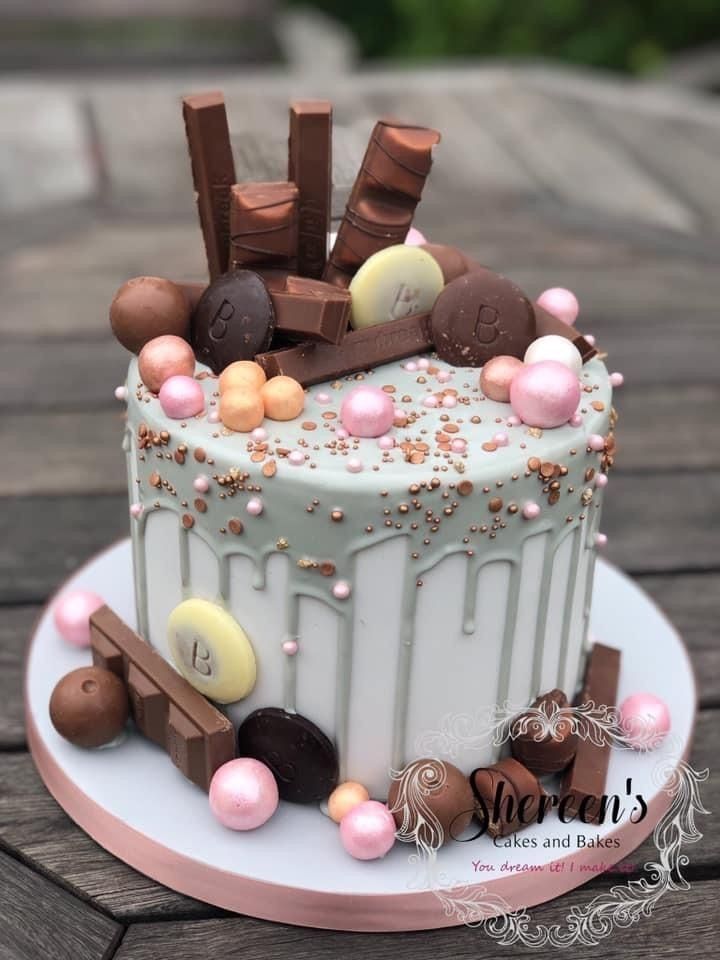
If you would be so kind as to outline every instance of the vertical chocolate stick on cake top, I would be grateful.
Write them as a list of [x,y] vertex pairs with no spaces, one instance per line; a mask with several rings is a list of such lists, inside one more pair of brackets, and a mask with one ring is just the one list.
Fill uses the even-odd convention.
[[298,253],[297,264],[298,274],[314,278],[320,278],[325,264],[331,211],[332,172],[332,107],[329,101],[296,101],[291,104],[290,115],[288,180],[295,183],[298,189]]
[[227,271],[229,254],[229,239],[230,189],[236,179],[224,99],[219,91],[187,96],[183,101],[183,112],[199,215],[206,250],[210,280]]
[[234,268],[251,267],[257,265],[290,266],[294,264],[297,254],[298,222],[297,213],[298,189],[293,182],[260,182],[235,185],[230,190],[230,266]]
[[388,246],[404,242],[432,164],[432,148],[441,140],[438,132],[424,127],[408,126],[391,121],[380,121],[375,126],[360,169],[351,192],[335,244],[330,254],[323,279],[347,287],[359,266],[372,254]]

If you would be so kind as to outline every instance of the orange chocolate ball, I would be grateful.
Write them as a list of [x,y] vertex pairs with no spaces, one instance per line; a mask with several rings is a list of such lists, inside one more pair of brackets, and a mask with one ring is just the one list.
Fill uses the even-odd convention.
[[246,386],[230,388],[221,395],[219,406],[220,419],[227,428],[240,432],[250,432],[261,424],[265,415],[263,401],[259,392]]
[[346,781],[337,786],[330,795],[327,802],[328,814],[334,822],[339,823],[346,814],[356,806],[370,799],[367,789],[358,782]]
[[524,366],[523,361],[516,357],[504,355],[499,355],[491,358],[483,367],[480,376],[480,387],[484,395],[489,399],[500,402],[508,403],[510,399],[510,386],[514,377]]
[[154,393],[158,393],[165,380],[172,376],[181,375],[192,377],[195,371],[195,356],[192,348],[188,342],[179,337],[172,335],[165,335],[152,339],[142,347],[138,359],[138,367],[141,379],[147,388]]
[[286,421],[294,419],[303,411],[305,403],[305,393],[300,383],[288,376],[276,376],[267,381],[262,387],[260,392],[265,408],[265,415],[270,419],[278,421]]
[[223,370],[219,378],[219,389],[221,393],[229,389],[242,386],[260,390],[266,381],[266,374],[260,365],[253,361],[241,360],[232,363]]
[[93,666],[76,669],[65,675],[57,684],[52,693],[49,706],[51,722],[60,735],[75,745],[89,748],[101,746],[112,741],[124,729],[129,713],[129,704],[127,690],[122,680],[109,670]]
[[[474,810],[474,795],[468,778],[451,763],[432,758],[427,758],[413,761],[402,772],[400,780],[392,780],[387,803],[400,829],[405,821],[411,829],[418,828],[421,839],[434,845],[440,839],[440,845],[461,835],[470,823]],[[442,837],[438,838],[430,827],[425,827],[418,818],[422,817],[422,810],[413,808],[412,796],[418,796],[424,805],[432,811],[440,825]],[[406,787],[404,794],[412,799],[407,807],[398,804],[402,784]]]
[[182,289],[167,279],[155,277],[138,277],[127,281],[117,291],[110,307],[110,321],[113,332],[120,343],[130,351],[137,354],[147,342],[159,336],[171,334],[186,339],[189,333],[190,303]]

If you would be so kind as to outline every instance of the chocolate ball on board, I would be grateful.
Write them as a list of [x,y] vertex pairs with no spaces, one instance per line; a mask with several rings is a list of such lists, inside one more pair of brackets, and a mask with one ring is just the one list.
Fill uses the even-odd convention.
[[511,749],[513,756],[534,774],[540,776],[557,773],[565,769],[573,759],[577,748],[577,734],[573,728],[572,714],[567,697],[564,692],[556,688],[536,699],[531,705],[532,709],[541,711],[552,723],[545,724],[536,715],[521,713],[513,722],[512,730]]
[[110,307],[110,321],[113,332],[120,343],[130,351],[137,354],[148,341],[162,335],[174,335],[188,340],[189,332],[190,306],[188,299],[181,288],[169,280],[157,277],[136,277],[125,282],[117,291]]
[[535,337],[535,318],[532,304],[520,289],[508,279],[487,269],[479,268],[457,278],[447,285],[437,298],[431,314],[432,332],[437,353],[446,362],[459,366],[482,366],[493,357],[501,354],[522,358],[527,348]]
[[258,274],[249,270],[234,270],[220,276],[207,287],[194,310],[191,322],[191,338],[198,360],[208,365],[217,374],[234,361],[251,360],[270,346],[275,326],[274,308],[266,285]]
[[[404,825],[412,831],[415,826],[414,821],[419,811],[414,809],[413,797],[430,809],[439,822],[442,832],[441,845],[461,835],[468,826],[473,816],[474,798],[471,786],[467,777],[451,763],[432,758],[424,758],[415,761],[405,767],[399,779],[394,779],[391,784],[387,804],[400,830]],[[432,845],[438,838],[433,836],[432,830],[426,828],[426,835],[419,838]],[[423,832],[421,823],[418,828]]]
[[65,675],[56,685],[51,696],[49,709],[51,721],[57,732],[68,741],[78,746],[90,748],[104,745],[112,741],[123,729],[129,716],[129,702],[125,684],[113,672],[93,666],[76,669]]

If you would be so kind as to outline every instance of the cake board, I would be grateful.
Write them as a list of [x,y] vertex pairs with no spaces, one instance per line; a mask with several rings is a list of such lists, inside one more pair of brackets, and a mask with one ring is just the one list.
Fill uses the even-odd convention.
[[[89,651],[71,647],[60,638],[52,622],[51,602],[42,614],[30,641],[26,668],[25,699],[28,745],[47,788],[71,818],[104,848],[139,871],[177,891],[231,911],[280,922],[328,929],[366,931],[405,931],[453,926],[463,922],[455,912],[448,913],[411,856],[415,847],[398,842],[384,859],[367,863],[354,860],[342,849],[336,825],[315,807],[281,803],[276,815],[258,831],[231,833],[212,818],[206,795],[182,776],[162,750],[130,731],[114,746],[88,752],[63,741],[49,722],[48,703],[53,687],[66,672],[91,662]],[[609,866],[624,859],[650,834],[672,801],[654,774],[661,762],[673,769],[689,754],[696,707],[696,688],[692,668],[681,638],[661,612],[634,583],[602,559],[596,566],[591,631],[598,639],[623,651],[618,702],[634,691],[649,690],[663,698],[671,711],[673,736],[652,753],[612,750],[606,792],[626,796],[626,778],[632,777],[632,793],[641,792],[648,805],[648,815],[637,824],[625,819],[618,825],[563,824],[554,816],[516,836],[535,837],[538,847],[528,849],[497,846],[487,837],[445,845],[438,855],[438,870],[468,890],[479,885],[514,909],[530,907],[569,892],[595,876],[601,862]],[[124,540],[101,553],[73,575],[62,588],[85,588],[99,593],[129,624],[135,623],[130,541]],[[578,846],[578,835],[619,843],[613,847]],[[569,843],[567,847],[543,848],[543,841]],[[550,863],[563,865],[550,872]]]

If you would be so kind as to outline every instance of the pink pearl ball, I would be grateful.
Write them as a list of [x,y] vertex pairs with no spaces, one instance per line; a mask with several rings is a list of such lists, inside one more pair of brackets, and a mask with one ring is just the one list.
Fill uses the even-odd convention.
[[522,513],[526,519],[535,519],[541,514],[541,508],[536,502],[527,502],[523,508]]
[[363,464],[361,460],[357,458],[349,458],[346,464],[346,470],[351,473],[359,473],[363,471]]
[[514,378],[524,367],[523,361],[513,356],[499,355],[490,359],[483,367],[480,376],[480,389],[486,397],[494,401],[507,403],[510,399],[510,386]]
[[640,750],[648,750],[657,747],[671,729],[671,717],[667,705],[663,700],[651,693],[641,692],[627,697],[620,705],[619,712],[621,729],[634,748]]
[[601,473],[597,473],[595,477],[595,486],[601,489],[606,487],[608,483],[608,478],[607,474]]
[[429,369],[430,365],[430,361],[425,357],[421,357],[417,362],[417,366],[418,370],[425,371]]
[[544,291],[538,298],[537,303],[546,310],[568,325],[573,325],[579,313],[579,305],[576,296],[570,291],[564,288],[551,288]]
[[603,549],[607,546],[608,538],[606,534],[602,533],[596,533],[594,539],[595,546],[599,549]]
[[572,427],[577,427],[581,426],[583,421],[582,417],[579,413],[575,413],[570,418],[568,422]]
[[266,440],[268,435],[266,430],[262,427],[258,427],[251,431],[251,437],[253,441],[261,443]]
[[513,379],[510,388],[510,399],[513,410],[527,425],[539,428],[553,428],[566,423],[575,411],[580,400],[581,390],[577,376],[563,364],[553,360],[548,360],[525,366]]
[[138,367],[141,379],[147,388],[154,393],[158,393],[164,382],[172,376],[180,375],[191,377],[195,370],[195,355],[189,343],[180,337],[173,335],[163,335],[148,341],[142,348],[138,357]]
[[318,392],[315,396],[316,402],[322,405],[330,404],[332,398],[328,393],[324,392]]
[[385,434],[379,437],[377,442],[379,448],[386,451],[394,448],[395,444],[394,438],[389,435]]
[[344,440],[348,439],[349,435],[348,431],[341,427],[335,428],[335,435],[338,440]]
[[380,388],[364,385],[352,389],[343,400],[340,413],[343,426],[348,430],[350,435],[357,437],[370,438],[376,438],[386,433],[392,427],[394,418],[394,404],[391,396]]
[[350,585],[345,581],[337,581],[332,588],[333,595],[338,599],[345,600],[350,596],[351,590]]
[[624,375],[619,372],[612,372],[609,377],[609,381],[611,385],[615,388],[621,387],[624,383]]
[[404,241],[404,245],[415,246],[425,245],[428,242],[423,233],[411,225]]
[[424,398],[422,402],[423,406],[430,408],[434,408],[438,407],[438,398],[434,395],[431,394]]
[[466,451],[467,445],[466,441],[461,438],[456,438],[451,441],[451,451],[457,453],[463,453]]
[[299,648],[298,643],[295,639],[290,639],[282,642],[282,649],[285,654],[289,656],[293,656],[297,654]]
[[159,400],[164,413],[170,418],[180,420],[194,417],[204,409],[205,399],[201,385],[191,377],[182,375],[175,375],[166,380],[160,389]]
[[440,370],[436,376],[438,383],[444,384],[449,382],[452,378],[450,371],[444,370]]
[[494,443],[498,446],[505,446],[509,445],[509,438],[507,434],[502,432],[498,432],[492,438]]
[[598,434],[590,434],[587,440],[587,444],[592,451],[598,452],[603,451],[605,447],[605,440],[603,436]]
[[262,500],[259,498],[253,497],[246,503],[246,510],[249,515],[254,516],[258,516],[262,514],[264,507]]
[[409,372],[417,372],[418,368],[417,362],[413,361],[408,361],[405,365],[405,370]]
[[142,504],[138,502],[133,502],[130,506],[129,510],[130,514],[134,519],[138,519],[142,515],[144,508]]
[[89,590],[78,589],[63,594],[56,601],[53,608],[53,617],[56,628],[66,642],[77,647],[90,647],[90,631],[89,618],[97,610],[105,604],[105,600],[97,594]]
[[127,401],[128,397],[128,391],[126,385],[122,385],[115,388],[114,395],[117,400],[123,402]]
[[209,411],[207,418],[209,423],[220,423],[220,418],[219,411],[216,409],[214,409]]
[[344,849],[353,857],[360,860],[373,860],[384,856],[394,844],[396,827],[394,819],[385,804],[372,800],[368,800],[353,807],[340,821],[340,836]]
[[210,487],[210,483],[209,478],[205,475],[198,475],[193,482],[193,487],[195,491],[201,493],[207,493]]
[[262,825],[274,814],[279,802],[278,788],[274,776],[266,765],[252,758],[238,758],[225,763],[215,772],[210,785],[209,798],[211,811],[221,824],[229,829],[241,831],[254,829]]

